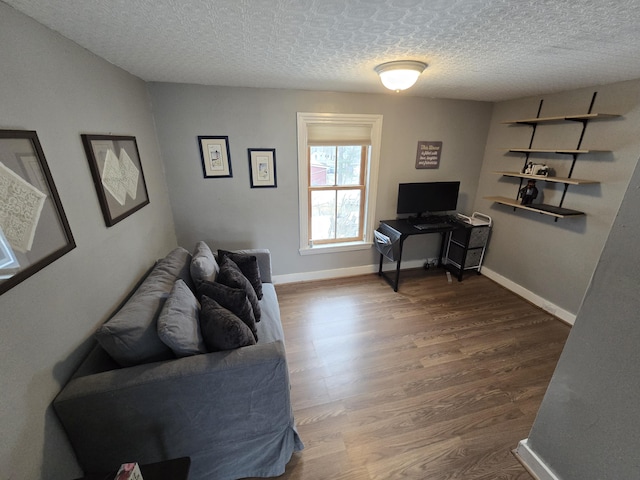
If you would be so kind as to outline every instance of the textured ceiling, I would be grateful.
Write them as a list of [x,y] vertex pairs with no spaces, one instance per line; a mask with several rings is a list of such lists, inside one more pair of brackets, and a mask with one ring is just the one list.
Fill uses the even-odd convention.
[[10,5],[121,68],[145,80],[212,85],[387,93],[373,69],[382,62],[404,59],[420,60],[430,64],[415,86],[403,95],[495,101],[640,78],[640,0],[631,0],[3,0]]

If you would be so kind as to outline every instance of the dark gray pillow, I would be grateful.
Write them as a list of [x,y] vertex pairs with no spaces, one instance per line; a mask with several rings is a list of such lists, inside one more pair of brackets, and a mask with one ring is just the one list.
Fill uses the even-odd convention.
[[198,290],[198,294],[199,298],[205,296],[215,301],[221,306],[232,312],[244,322],[249,327],[258,342],[255,317],[253,312],[253,308],[248,298],[244,288],[234,288],[218,282],[205,282],[200,283]]
[[255,339],[249,327],[230,311],[222,307],[215,301],[205,296],[201,298],[200,326],[205,345],[209,351],[213,352],[218,351],[230,350],[256,344]]
[[249,281],[244,275],[234,261],[227,256],[222,261],[217,280],[225,285],[235,288],[239,288],[244,289],[253,309],[255,321],[259,322],[261,318],[261,311],[258,298],[253,287]]
[[207,352],[204,343],[200,330],[199,321],[200,305],[192,292],[182,279],[177,279],[162,309],[157,322],[157,331],[160,338],[174,353],[178,358]]
[[219,268],[214,256],[208,245],[204,241],[200,241],[196,244],[190,266],[190,275],[197,288],[198,284],[203,281],[215,281]]
[[240,270],[250,282],[254,289],[258,299],[262,299],[263,295],[261,277],[258,263],[257,256],[244,253],[238,253],[218,249],[218,257],[221,261],[226,257],[228,257],[236,263]]

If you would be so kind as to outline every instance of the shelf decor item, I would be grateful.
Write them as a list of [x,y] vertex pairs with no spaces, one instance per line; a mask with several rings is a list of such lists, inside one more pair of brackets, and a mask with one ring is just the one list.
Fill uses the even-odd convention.
[[106,225],[110,227],[123,220],[149,203],[149,199],[139,154],[135,136],[122,136],[83,134],[81,136]]
[[249,161],[250,183],[252,188],[277,188],[275,149],[256,149],[248,148]]
[[0,295],[72,250],[76,246],[41,145],[35,131],[19,130],[0,130]]
[[203,173],[205,178],[223,177],[232,177],[232,172],[228,136],[198,136],[198,141],[203,167]]

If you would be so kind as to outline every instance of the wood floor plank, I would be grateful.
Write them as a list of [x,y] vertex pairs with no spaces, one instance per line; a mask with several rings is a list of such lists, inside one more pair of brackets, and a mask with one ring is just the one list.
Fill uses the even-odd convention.
[[441,270],[403,272],[399,292],[394,292],[384,280],[375,275],[276,286],[286,339],[294,415],[306,449],[294,455],[281,478],[287,480],[376,480],[403,479],[528,480],[532,479],[510,452],[520,440],[526,438],[567,337],[570,327],[481,275],[466,275],[463,282],[449,281]]

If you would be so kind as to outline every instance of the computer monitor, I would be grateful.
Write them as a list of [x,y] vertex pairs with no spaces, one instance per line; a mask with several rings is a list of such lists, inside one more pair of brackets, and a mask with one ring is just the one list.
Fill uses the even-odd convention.
[[456,211],[460,184],[460,181],[448,181],[444,182],[399,183],[398,191],[397,214],[410,214],[420,218],[423,214],[439,212],[452,211]]

